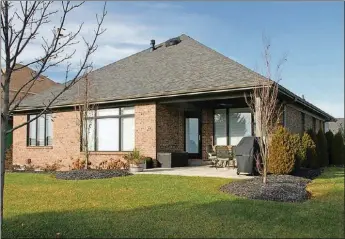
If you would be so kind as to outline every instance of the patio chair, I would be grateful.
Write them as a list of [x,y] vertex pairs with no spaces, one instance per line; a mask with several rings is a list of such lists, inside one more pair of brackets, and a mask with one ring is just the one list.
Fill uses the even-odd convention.
[[216,169],[218,165],[219,166],[226,167],[226,166],[231,167],[229,166],[235,167],[235,164],[233,158],[232,150],[227,147],[229,146],[216,146],[216,156],[217,158]]
[[229,151],[230,159],[228,163],[228,166],[231,167],[235,168],[237,167],[237,163],[235,158],[234,155],[235,155],[234,150],[235,147],[234,146],[230,146]]
[[217,162],[216,152],[214,150],[212,146],[213,145],[207,145],[206,148],[207,155],[208,159],[209,160],[211,161],[213,166],[215,166]]

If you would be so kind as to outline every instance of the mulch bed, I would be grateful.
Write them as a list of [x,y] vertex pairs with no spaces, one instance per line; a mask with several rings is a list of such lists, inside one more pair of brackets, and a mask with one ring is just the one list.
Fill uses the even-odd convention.
[[287,202],[301,202],[306,200],[310,197],[310,193],[306,189],[307,184],[317,175],[321,174],[322,170],[305,170],[301,172],[296,172],[300,176],[288,175],[267,175],[267,183],[263,185],[262,177],[256,177],[252,179],[240,181],[236,181],[222,186],[220,190],[227,193],[251,199],[255,199],[272,201]]
[[96,179],[100,179],[118,177],[133,175],[127,171],[123,170],[92,170],[88,169],[90,170],[78,170],[64,171],[56,172],[55,174],[57,179],[70,180],[79,180]]

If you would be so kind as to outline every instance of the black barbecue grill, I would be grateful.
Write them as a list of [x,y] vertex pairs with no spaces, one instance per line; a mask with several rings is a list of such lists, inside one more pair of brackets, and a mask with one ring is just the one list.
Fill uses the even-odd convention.
[[260,138],[251,136],[249,137],[243,137],[236,147],[235,148],[235,152],[237,164],[237,174],[244,173],[252,175],[254,174],[256,168],[256,164],[255,157],[259,155],[260,149],[258,141],[259,139]]

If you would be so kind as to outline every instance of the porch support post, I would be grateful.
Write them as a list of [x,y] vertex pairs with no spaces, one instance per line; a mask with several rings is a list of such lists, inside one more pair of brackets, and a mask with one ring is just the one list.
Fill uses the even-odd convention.
[[256,97],[255,100],[255,114],[254,116],[256,124],[255,125],[255,134],[257,137],[261,137],[262,136],[261,121],[261,101],[260,97]]

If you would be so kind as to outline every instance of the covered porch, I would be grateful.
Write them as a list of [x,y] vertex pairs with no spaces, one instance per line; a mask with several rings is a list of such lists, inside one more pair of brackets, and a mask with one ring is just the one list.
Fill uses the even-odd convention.
[[255,116],[250,110],[245,101],[244,93],[222,95],[217,95],[205,97],[194,97],[179,99],[162,101],[157,104],[157,153],[162,152],[168,152],[183,151],[188,152],[188,156],[190,160],[200,160],[204,161],[208,159],[207,150],[207,146],[226,145],[230,147],[236,146],[243,137],[256,135],[255,122]]

